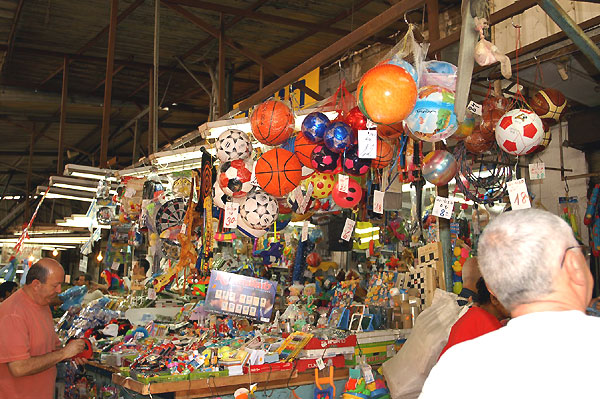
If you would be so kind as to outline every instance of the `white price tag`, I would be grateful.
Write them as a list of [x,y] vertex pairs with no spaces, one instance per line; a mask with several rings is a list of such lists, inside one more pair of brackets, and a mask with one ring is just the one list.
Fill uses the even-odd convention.
[[65,282],[66,284],[70,284],[71,282],[71,275],[67,274],[65,276]]
[[339,191],[344,193],[348,193],[349,176],[342,174],[341,173],[338,177],[338,187]]
[[325,367],[325,366],[324,362],[322,358],[317,358],[316,360],[316,364],[319,370],[323,370]]
[[157,296],[154,288],[149,288],[148,291],[148,299],[151,300],[155,300]]
[[370,249],[368,246],[366,249],[366,257],[367,259],[371,257]]
[[381,191],[377,190],[374,191],[373,208],[373,212],[380,214],[384,214],[383,213],[384,195],[385,193]]
[[530,198],[529,197],[527,187],[524,179],[514,180],[507,182],[507,187],[512,210],[515,210],[531,208]]
[[454,205],[454,200],[449,198],[442,197],[436,196],[432,212],[432,215],[448,219],[451,219],[453,211]]
[[308,220],[305,220],[303,223],[301,237],[301,241],[303,242],[307,240],[308,238],[308,224],[309,224]]
[[359,158],[372,159],[376,158],[377,154],[377,134],[376,130],[358,130],[358,154]]
[[475,101],[470,101],[468,105],[467,104],[467,109],[471,112],[479,116],[483,115],[482,114],[482,105],[474,102]]
[[370,384],[370,383],[374,382],[374,378],[371,367],[370,365],[364,365],[366,366],[362,366],[362,373],[366,384]]
[[308,278],[312,278],[313,274],[310,270],[306,269],[303,274],[304,277]]
[[254,186],[259,186],[258,182],[256,178],[255,167],[256,167],[256,163],[254,163],[252,170],[251,178],[250,183]]
[[530,179],[533,180],[545,179],[545,164],[542,162],[537,163],[529,164],[529,171]]
[[237,228],[237,222],[239,211],[240,203],[228,202],[225,205],[225,211],[223,228]]
[[[306,194],[305,196],[300,195],[301,199],[302,200],[298,202],[298,214],[304,214],[305,212],[311,197],[314,189],[313,184],[314,183],[309,183]],[[301,190],[300,193],[301,195]]]
[[346,241],[350,241],[356,223],[354,220],[347,218],[344,227],[342,231],[341,238]]
[[79,268],[79,270],[85,273],[87,272],[88,262],[88,256],[84,256],[80,261]]
[[119,262],[113,262],[111,268],[113,270],[118,270],[120,265]]

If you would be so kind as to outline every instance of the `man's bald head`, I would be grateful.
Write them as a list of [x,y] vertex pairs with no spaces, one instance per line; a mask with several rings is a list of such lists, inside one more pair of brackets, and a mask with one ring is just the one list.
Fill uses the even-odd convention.
[[49,276],[59,273],[64,273],[63,267],[56,260],[49,258],[42,258],[31,267],[27,273],[26,280],[26,285],[31,284],[34,280],[38,280],[42,283],[46,283]]
[[462,270],[462,274],[463,286],[471,290],[476,292],[476,286],[477,282],[482,275],[480,271],[478,262],[477,257],[473,257],[467,259],[464,264]]

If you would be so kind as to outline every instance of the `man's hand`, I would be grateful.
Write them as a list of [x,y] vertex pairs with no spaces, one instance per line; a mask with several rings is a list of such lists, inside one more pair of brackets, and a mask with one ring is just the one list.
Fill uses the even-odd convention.
[[68,342],[66,346],[62,349],[64,357],[64,359],[67,359],[72,358],[82,352],[83,352],[86,347],[85,341],[81,339],[75,339],[77,340],[72,340]]
[[79,366],[83,366],[89,362],[88,359],[82,358],[74,358],[73,360],[76,365]]

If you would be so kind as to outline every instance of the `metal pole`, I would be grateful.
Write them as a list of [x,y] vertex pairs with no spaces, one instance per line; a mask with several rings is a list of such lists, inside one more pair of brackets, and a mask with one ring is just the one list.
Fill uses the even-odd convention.
[[63,142],[66,118],[66,111],[68,92],[68,82],[69,60],[67,57],[64,57],[63,64],[63,70],[62,89],[61,94],[60,117],[59,127],[58,146],[57,169],[57,174],[62,176],[63,172],[64,164],[63,162],[64,150]]
[[160,15],[160,0],[155,0],[155,13],[154,36],[154,48],[153,71],[153,104],[150,105],[154,108],[152,124],[153,128],[152,133],[152,153],[158,152],[158,80],[159,58]]
[[220,15],[219,43],[218,71],[218,116],[222,116],[226,113],[225,108],[225,60],[224,27],[224,23],[223,12]]
[[101,135],[100,158],[100,167],[104,169],[107,165],[108,141],[110,126],[111,100],[112,92],[112,79],[113,75],[116,37],[116,32],[118,12],[118,0],[111,0],[110,21],[108,44],[106,66],[106,73],[104,97],[103,110],[103,115]]

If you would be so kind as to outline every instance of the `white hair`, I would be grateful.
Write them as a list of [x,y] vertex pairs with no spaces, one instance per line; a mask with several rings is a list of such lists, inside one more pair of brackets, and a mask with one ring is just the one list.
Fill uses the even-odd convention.
[[548,212],[535,209],[527,209],[507,212],[494,219],[483,231],[478,244],[478,258],[481,272],[489,288],[508,310],[513,310],[517,305],[530,303],[553,292],[553,281],[555,273],[559,268],[566,248],[577,244],[570,226],[561,218]]

